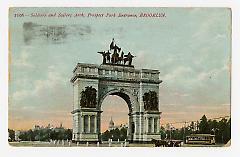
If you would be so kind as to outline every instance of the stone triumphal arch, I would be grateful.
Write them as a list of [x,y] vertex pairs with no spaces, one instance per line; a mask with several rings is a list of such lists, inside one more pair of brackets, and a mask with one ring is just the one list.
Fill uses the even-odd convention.
[[[124,99],[128,105],[129,110],[128,133],[128,141],[133,142],[142,142],[149,141],[152,139],[160,139],[160,115],[161,113],[159,107],[159,84],[162,82],[159,78],[159,70],[143,69],[135,69],[130,63],[127,65],[115,62],[107,61],[103,57],[103,64],[99,65],[93,64],[78,63],[73,71],[73,75],[71,79],[71,82],[73,86],[73,111],[71,112],[73,116],[73,141],[84,142],[96,142],[101,141],[100,137],[101,113],[102,113],[101,106],[104,98],[110,95],[116,95]],[[110,49],[111,51],[111,44]]]

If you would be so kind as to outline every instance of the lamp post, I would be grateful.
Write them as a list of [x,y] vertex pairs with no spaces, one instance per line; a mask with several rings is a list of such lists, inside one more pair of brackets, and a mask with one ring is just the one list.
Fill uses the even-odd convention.
[[[184,130],[183,135],[183,142],[184,140],[185,141],[185,137],[186,129],[186,120],[184,123],[184,128],[183,132]],[[184,143],[185,143],[185,142],[184,142]]]

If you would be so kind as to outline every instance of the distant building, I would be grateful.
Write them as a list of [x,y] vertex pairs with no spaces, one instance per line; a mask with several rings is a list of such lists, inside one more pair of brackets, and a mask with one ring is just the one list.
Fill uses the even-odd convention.
[[123,128],[126,128],[127,130],[128,126],[127,124],[123,124],[117,125],[115,126],[113,121],[112,118],[112,116],[109,123],[108,131],[109,130],[110,131],[115,129],[118,128],[119,130]]
[[33,131],[40,130],[44,130],[48,129],[55,130],[60,130],[64,129],[62,125],[62,122],[59,127],[55,127],[54,129],[54,126],[50,124],[49,123],[46,127],[38,125],[34,125],[32,129]]
[[35,131],[36,130],[40,130],[42,128],[38,125],[34,125],[32,130]]
[[109,131],[116,129],[115,128],[114,123],[112,119],[112,116],[111,119],[109,123]]
[[52,129],[50,130],[54,129],[54,126],[50,124],[47,124],[49,125],[45,128],[48,129]]
[[59,127],[55,127],[54,130],[54,131],[59,132],[64,131],[64,127],[63,126],[61,122]]
[[122,129],[123,128],[127,129],[128,128],[128,124],[122,124],[119,126],[117,126],[117,128]]

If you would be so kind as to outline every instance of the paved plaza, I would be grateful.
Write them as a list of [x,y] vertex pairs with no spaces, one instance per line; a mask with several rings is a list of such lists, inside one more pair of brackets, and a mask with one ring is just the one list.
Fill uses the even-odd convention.
[[[9,142],[10,147],[11,146],[18,147],[155,147],[155,145],[154,144],[130,143],[129,145],[128,141],[125,145],[124,142],[125,141],[119,142],[114,142],[110,145],[106,142],[98,145],[96,144],[86,144],[88,143],[82,144],[70,143],[70,146],[68,141],[68,144],[65,140],[64,144],[61,142],[57,143],[57,141],[54,145],[54,142],[50,142],[34,141],[23,141],[21,142]],[[197,145],[189,144],[185,144],[181,147],[222,147],[226,146],[224,144],[208,145]]]

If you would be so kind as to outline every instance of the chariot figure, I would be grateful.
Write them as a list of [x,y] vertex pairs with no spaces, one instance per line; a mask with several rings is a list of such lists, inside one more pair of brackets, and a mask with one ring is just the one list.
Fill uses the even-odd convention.
[[106,54],[107,58],[107,62],[110,63],[110,58],[111,58],[110,56],[111,52],[110,54],[109,49]]
[[101,54],[102,54],[103,58],[103,64],[106,64],[106,60],[107,54],[104,50],[103,52],[97,52]]
[[119,54],[118,53],[114,51],[114,53],[112,55],[111,62],[113,63],[117,63],[119,59]]
[[120,63],[123,64],[124,54],[124,52],[122,50],[121,57],[119,59]]
[[128,55],[125,55],[123,56],[127,58],[124,58],[124,66],[127,61],[128,61],[128,65],[131,65],[132,63],[132,59],[137,56],[133,56],[129,51]]
[[117,46],[114,42],[114,38],[113,38],[111,43],[110,46],[110,51],[113,50],[114,50],[114,53],[117,53],[121,51],[121,48]]
[[119,58],[119,53],[121,50],[121,48],[117,46],[114,42],[114,38],[113,38],[111,43],[110,46],[110,51],[113,50],[114,50],[113,54],[112,55],[111,61],[112,63],[116,63],[119,62],[120,56]]

